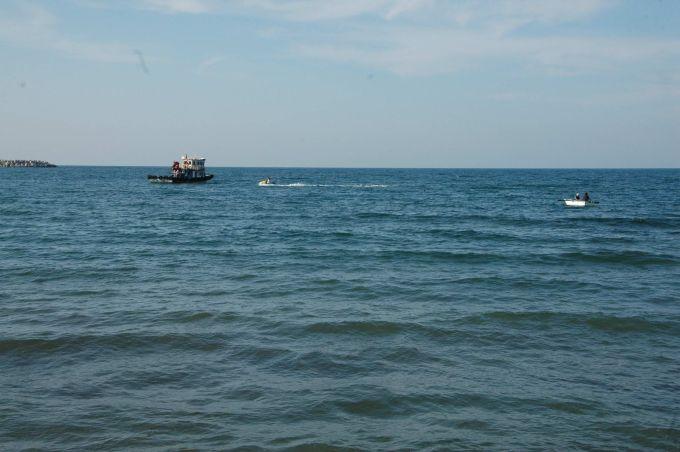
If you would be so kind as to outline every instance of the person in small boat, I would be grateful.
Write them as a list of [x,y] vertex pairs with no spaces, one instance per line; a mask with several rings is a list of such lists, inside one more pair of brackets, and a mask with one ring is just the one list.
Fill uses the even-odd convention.
[[581,199],[580,197],[580,193],[576,193],[575,200],[579,200]]
[[588,192],[585,192],[584,197],[584,201],[588,202],[590,201],[590,197]]

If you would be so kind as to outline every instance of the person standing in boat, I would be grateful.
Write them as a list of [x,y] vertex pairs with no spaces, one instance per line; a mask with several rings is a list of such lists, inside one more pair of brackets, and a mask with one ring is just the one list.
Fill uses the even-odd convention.
[[584,201],[588,202],[590,201],[590,197],[588,192],[585,192],[584,197]]
[[580,193],[576,193],[575,200],[579,200],[581,199],[580,197]]

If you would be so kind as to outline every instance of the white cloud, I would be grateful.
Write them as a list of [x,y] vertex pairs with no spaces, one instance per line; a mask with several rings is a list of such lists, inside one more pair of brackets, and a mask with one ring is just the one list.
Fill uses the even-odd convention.
[[233,2],[229,2],[232,7],[237,7],[242,10],[278,17],[285,20],[298,21],[324,21],[345,19],[378,12],[384,9],[394,2],[393,0],[351,0],[329,1],[303,0],[238,0]]
[[[551,24],[578,21],[595,15],[616,4],[615,0],[498,0],[494,2],[470,2],[474,7],[471,15],[493,27],[513,29],[533,23]],[[485,8],[479,8],[482,4]]]
[[[453,72],[464,68],[489,62],[513,62],[540,67],[553,73],[570,74],[605,69],[617,64],[677,54],[677,42],[649,39],[562,36],[551,34],[549,27],[561,23],[579,23],[618,5],[618,0],[460,0],[455,2],[448,0],[341,0],[329,2],[314,0],[226,0],[221,4],[228,10],[276,19],[284,25],[278,39],[289,42],[292,49],[301,56],[362,65],[406,75],[424,75]],[[517,31],[534,24],[542,26],[543,35],[523,36]],[[301,33],[298,22],[317,22],[313,32]]]
[[131,7],[138,9],[155,11],[165,13],[185,13],[192,14],[211,13],[240,12],[248,14],[263,15],[268,17],[297,22],[342,20],[368,15],[373,15],[387,19],[392,19],[405,13],[418,11],[423,5],[434,4],[436,0],[336,0],[332,1],[312,0],[123,0],[113,3],[102,0],[71,0],[87,6],[110,8]]
[[404,75],[427,75],[453,72],[469,66],[492,63],[518,63],[565,75],[612,69],[619,65],[643,61],[676,58],[680,57],[680,41],[645,38],[565,37],[523,37],[503,35],[474,30],[401,28],[382,28],[378,29],[354,29],[333,37],[329,42],[313,42],[297,44],[295,48],[301,55],[340,62],[355,63]]
[[[362,2],[361,6],[353,2],[333,3],[332,13],[316,2],[281,0],[274,5],[272,0],[260,0],[248,3],[252,8],[265,9],[269,13],[278,13],[286,20],[340,19],[344,16],[373,15],[373,21],[345,19],[321,28],[314,34],[295,33],[296,26],[289,26],[290,35],[286,37],[284,32],[278,39],[288,39],[294,51],[302,56],[344,63],[351,63],[408,76],[447,73],[484,64],[519,64],[554,74],[569,75],[610,70],[626,64],[677,58],[680,54],[680,41],[668,38],[644,38],[611,36],[561,35],[554,32],[554,25],[562,23],[579,23],[616,6],[617,0],[465,0],[455,2],[436,0],[391,0]],[[519,31],[532,24],[540,25],[530,34]],[[340,10],[339,3],[346,7]]]
[[434,5],[434,0],[399,0],[401,1],[396,1],[391,5],[389,7],[385,15],[385,19],[391,20],[403,15],[410,13],[415,12],[425,7]]
[[166,13],[185,13],[190,14],[239,12],[290,21],[331,21],[344,20],[362,17],[372,17],[379,20],[407,19],[425,10],[430,12],[430,19],[451,19],[457,24],[486,23],[490,26],[516,27],[531,23],[552,23],[576,20],[593,15],[621,0],[417,0],[216,0],[121,0],[114,3],[103,0],[70,0],[85,5],[109,8],[129,7]]
[[531,23],[552,23],[576,20],[591,16],[615,4],[616,0],[462,0],[455,1],[447,0],[340,0],[330,1],[308,0],[224,0],[219,4],[228,9],[237,9],[275,16],[285,20],[298,21],[340,20],[354,18],[361,16],[373,16],[379,19],[407,18],[425,10],[429,10],[431,19],[440,20],[444,18],[457,19],[458,24],[486,23],[489,27],[514,28]]
[[5,9],[0,9],[0,40],[20,46],[45,49],[49,49],[71,57],[95,61],[107,62],[134,63],[137,59],[132,50],[119,44],[92,42],[68,37],[58,31],[56,17],[44,9],[28,4],[22,4],[18,10],[12,13]]
[[[680,52],[680,42],[672,38],[644,38],[579,34],[561,35],[555,25],[566,24],[578,25],[619,6],[620,0],[340,0],[331,1],[311,0],[126,0],[113,5],[99,0],[72,0],[105,7],[132,7],[143,10],[176,14],[236,14],[262,19],[261,30],[254,30],[253,36],[274,41],[299,56],[343,63],[349,63],[409,76],[449,73],[486,64],[522,65],[553,74],[566,75],[611,70],[626,64],[677,59]],[[40,41],[61,51],[90,58],[131,59],[129,54],[124,55],[114,46],[89,44],[56,36],[54,24],[44,18],[34,17],[37,25],[29,21],[22,26],[40,29],[45,35]],[[201,62],[196,70],[203,72],[220,61],[218,57]],[[30,35],[20,29],[10,33],[16,37]],[[678,67],[677,61],[669,66]]]
[[210,68],[224,61],[226,57],[220,56],[215,56],[206,59],[200,62],[196,71],[197,73],[202,74],[206,73]]
[[211,12],[217,10],[217,3],[206,0],[143,0],[141,7],[148,9],[168,13],[181,13],[198,14]]
[[425,26],[428,20],[438,20],[447,19],[457,25],[485,24],[489,27],[507,28],[511,29],[531,23],[553,23],[577,20],[588,17],[616,4],[619,0],[430,0],[334,0],[330,1],[314,0],[121,0],[114,3],[103,0],[70,0],[85,5],[110,8],[133,7],[137,9],[149,10],[166,13],[184,13],[191,14],[236,12],[294,22],[333,21],[353,19],[364,17],[384,21],[390,21],[396,19],[410,19],[427,10],[430,16],[423,16]]

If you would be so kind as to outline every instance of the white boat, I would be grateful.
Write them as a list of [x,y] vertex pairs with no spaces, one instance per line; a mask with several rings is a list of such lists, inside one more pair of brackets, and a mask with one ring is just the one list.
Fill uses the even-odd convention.
[[587,201],[579,199],[563,199],[564,205],[567,207],[586,207],[594,206],[597,204],[595,202],[591,201]]
[[199,157],[190,157],[186,154],[181,157],[180,161],[174,161],[171,171],[171,175],[148,175],[147,177],[150,182],[157,183],[190,183],[210,181],[214,176],[210,174],[205,174],[205,158]]
[[259,186],[270,186],[275,185],[272,181],[272,180],[268,178],[266,179],[260,180],[258,183]]

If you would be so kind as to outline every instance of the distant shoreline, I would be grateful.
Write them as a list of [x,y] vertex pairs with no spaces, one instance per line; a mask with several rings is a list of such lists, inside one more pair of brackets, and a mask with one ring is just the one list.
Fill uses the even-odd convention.
[[57,166],[57,165],[50,163],[46,161],[38,160],[0,160],[0,167],[11,168],[17,167],[38,168],[53,168]]

